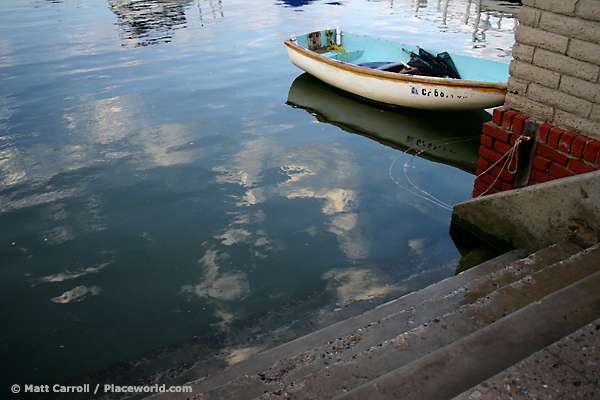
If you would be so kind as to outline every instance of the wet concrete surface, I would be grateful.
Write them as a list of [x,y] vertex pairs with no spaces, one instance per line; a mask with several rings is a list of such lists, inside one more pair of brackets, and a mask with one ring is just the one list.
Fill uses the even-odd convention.
[[544,400],[563,399],[600,399],[600,318],[551,345],[456,397],[452,400],[489,400],[534,399]]

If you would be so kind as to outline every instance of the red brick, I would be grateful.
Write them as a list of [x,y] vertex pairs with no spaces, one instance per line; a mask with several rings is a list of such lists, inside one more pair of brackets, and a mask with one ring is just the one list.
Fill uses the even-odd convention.
[[589,172],[592,172],[597,170],[597,168],[592,167],[582,162],[577,160],[571,159],[568,164],[568,169],[576,174],[581,174]]
[[512,190],[514,187],[512,183],[503,182],[502,185],[501,190],[503,191]]
[[486,185],[486,189],[478,195],[480,196],[492,194],[500,192],[499,191],[499,190],[488,185]]
[[479,155],[489,160],[493,163],[497,162],[502,158],[502,154],[499,153],[495,151],[482,146],[481,146],[479,151]]
[[491,184],[495,179],[492,175],[488,173],[484,174],[482,173],[483,171],[477,174],[479,180],[485,184]]
[[565,132],[565,131],[559,128],[554,127],[549,131],[549,135],[547,143],[549,146],[555,149],[558,149],[559,144],[561,135]]
[[553,127],[552,125],[545,123],[543,125],[542,123],[538,129],[538,131],[537,140],[542,143],[547,143],[548,138],[550,129],[554,128]]
[[485,147],[485,146],[481,146],[479,147],[479,151],[478,153],[480,157],[484,158],[489,159],[489,154],[491,150]]
[[510,129],[512,125],[513,120],[516,115],[519,113],[513,110],[511,110],[505,112],[502,117],[502,124],[501,126],[506,129]]
[[507,171],[505,167],[503,170],[502,166],[496,165],[496,166],[492,168],[489,172],[491,174],[498,177],[504,181],[509,182],[511,183],[515,181],[515,176],[508,171]]
[[493,111],[493,117],[492,121],[495,125],[500,126],[502,121],[502,117],[504,113],[505,112],[510,110],[510,108],[505,106],[500,107],[496,108]]
[[509,141],[510,135],[509,133],[490,122],[486,122],[483,126],[483,133],[484,133],[494,138],[502,141],[508,143]]
[[479,156],[482,157],[489,159],[488,155],[491,150],[487,148],[484,146],[480,146],[479,149]]
[[584,160],[593,163],[598,164],[597,160],[598,152],[599,148],[600,150],[600,142],[593,140],[592,140],[588,142],[587,141],[584,152],[583,157]]
[[497,177],[490,173],[486,173],[480,176],[479,175],[479,179],[486,184],[500,187]]
[[571,147],[571,154],[576,157],[578,158],[582,158],[583,156],[584,149],[586,145],[587,142],[591,140],[592,139],[586,138],[587,137],[577,135],[573,141]]
[[482,193],[486,190],[487,186],[484,182],[478,179],[476,179],[474,183],[474,189]]
[[500,175],[499,175],[502,180],[508,183],[513,183],[515,178],[515,174],[508,171],[508,170],[505,169],[501,171]]
[[558,179],[572,176],[576,175],[572,172],[555,164],[551,164],[548,171],[551,176]]
[[483,134],[481,138],[481,144],[489,148],[493,148],[494,139],[491,137],[485,134]]
[[487,159],[480,157],[478,160],[477,165],[482,171],[488,169],[491,164]]
[[528,119],[528,117],[522,114],[518,114],[513,118],[512,129],[511,127],[512,132],[517,133],[515,134],[521,135],[523,132],[526,120]]
[[555,179],[551,176],[543,172],[537,170],[533,170],[531,171],[532,179],[536,181],[534,182],[541,183],[551,181]]
[[520,137],[519,135],[511,135],[510,140],[510,144],[513,145],[516,143],[517,139],[521,138]]
[[571,148],[572,142],[577,135],[574,133],[570,132],[566,132],[561,135],[559,142],[558,149],[566,153],[570,153],[571,152]]
[[568,158],[566,155],[562,154],[555,150],[544,145],[539,145],[535,154],[543,157],[547,159],[551,162],[556,163],[563,166],[567,166]]
[[[517,161],[513,158],[508,164],[505,159],[501,161],[493,168],[492,167],[492,171],[498,171],[503,168],[507,168],[511,171],[515,171],[515,168],[517,168]],[[497,175],[499,173],[495,172],[493,172]]]
[[507,153],[514,147],[506,143],[500,141],[496,141],[494,144],[494,149],[503,155]]
[[541,171],[547,171],[548,168],[550,163],[549,161],[541,157],[536,155],[533,159],[533,161],[532,166],[537,169]]
[[472,194],[472,198],[475,198],[481,196],[482,192],[481,192],[477,190],[473,190]]

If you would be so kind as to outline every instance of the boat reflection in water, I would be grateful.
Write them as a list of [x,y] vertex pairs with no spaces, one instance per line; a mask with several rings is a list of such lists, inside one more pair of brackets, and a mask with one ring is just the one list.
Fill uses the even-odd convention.
[[287,104],[307,111],[316,117],[318,121],[338,126],[348,132],[361,135],[402,151],[423,158],[455,167],[470,173],[475,174],[483,122],[491,120],[490,114],[484,111],[456,112],[424,111],[400,107],[389,106],[364,99],[340,91],[305,73],[294,81],[289,91]]

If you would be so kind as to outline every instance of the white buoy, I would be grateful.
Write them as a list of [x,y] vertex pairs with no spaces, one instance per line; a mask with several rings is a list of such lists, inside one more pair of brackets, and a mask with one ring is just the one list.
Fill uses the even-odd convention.
[[338,25],[338,27],[336,27],[336,43],[339,47],[340,46],[342,45],[341,40],[341,29]]

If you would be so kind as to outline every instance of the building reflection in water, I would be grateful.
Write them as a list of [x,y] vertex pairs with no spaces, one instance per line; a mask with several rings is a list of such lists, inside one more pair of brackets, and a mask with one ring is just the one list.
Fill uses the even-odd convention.
[[[119,37],[124,41],[123,46],[129,46],[138,47],[156,44],[168,43],[172,40],[175,30],[186,27],[186,9],[193,4],[193,0],[109,0],[110,9],[118,16]],[[211,17],[215,19],[222,18],[223,14],[221,0],[197,0],[201,21]]]
[[[490,30],[501,30],[503,21],[508,20],[512,25],[513,33],[517,28],[516,17],[520,8],[520,3],[507,2],[487,0],[475,0],[475,4],[473,42],[484,42],[486,39],[486,32]],[[467,10],[465,17],[465,24],[467,24],[469,19],[469,11]],[[496,28],[492,28],[492,20],[496,22]]]
[[[433,17],[444,26],[454,24],[470,26],[474,48],[485,47],[487,31],[499,31],[507,29],[503,24],[511,26],[508,29],[515,32],[517,24],[516,17],[522,5],[521,0],[389,0],[389,7],[393,13],[410,11],[417,18]],[[275,4],[285,7],[296,8],[298,12],[316,0],[277,0]],[[342,3],[332,1],[325,4],[332,5],[338,5]],[[440,19],[435,18],[438,14]]]
[[198,6],[201,22],[202,20],[203,24],[211,18],[212,20],[216,20],[220,18],[224,18],[224,14],[222,5],[221,0],[198,0]]
[[461,31],[460,26],[469,26],[471,30],[473,48],[486,47],[486,38],[488,31],[497,32],[504,30],[514,32],[518,24],[517,15],[522,5],[521,0],[399,0],[390,0],[390,8],[399,10],[411,8],[416,18],[426,18],[440,14],[440,21],[443,26],[454,26],[453,30],[457,33]]

